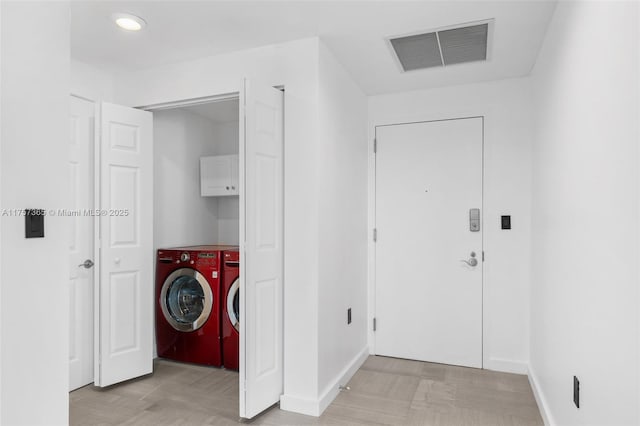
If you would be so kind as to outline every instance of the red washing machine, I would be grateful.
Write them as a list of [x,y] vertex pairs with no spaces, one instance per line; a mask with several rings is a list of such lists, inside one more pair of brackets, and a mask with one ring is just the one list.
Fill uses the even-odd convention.
[[239,266],[240,252],[236,249],[225,251],[223,255],[224,263],[223,269],[222,312],[222,350],[223,366],[228,369],[235,370],[239,370],[239,337],[240,319],[239,315],[240,311],[239,301],[240,291],[240,264]]
[[222,366],[222,358],[220,340],[220,307],[221,299],[220,284],[222,269],[222,251],[234,248],[234,246],[193,246],[170,249],[158,249],[157,254],[156,281],[156,328],[157,352],[159,357],[185,362],[216,366]]

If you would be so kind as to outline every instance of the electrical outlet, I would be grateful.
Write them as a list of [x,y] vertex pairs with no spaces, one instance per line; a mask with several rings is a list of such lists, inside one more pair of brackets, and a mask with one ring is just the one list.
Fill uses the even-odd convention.
[[347,313],[347,324],[351,324],[352,320],[352,317],[351,308],[348,308]]
[[580,396],[579,398],[580,390],[580,384],[578,379],[575,375],[573,378],[573,401],[577,408],[580,408]]

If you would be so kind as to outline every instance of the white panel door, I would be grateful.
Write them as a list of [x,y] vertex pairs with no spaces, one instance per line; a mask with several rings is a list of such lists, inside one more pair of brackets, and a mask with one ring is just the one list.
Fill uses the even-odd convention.
[[240,109],[242,118],[240,128],[241,136],[239,169],[240,189],[240,244],[241,248],[240,307],[240,417],[251,418],[277,402],[283,390],[283,93],[277,89],[245,82],[245,89],[241,97]]
[[375,351],[379,355],[482,368],[482,224],[473,232],[470,226],[470,209],[482,209],[482,182],[483,118],[470,118],[377,127],[376,182],[376,316]]
[[154,258],[152,242],[153,188],[152,113],[107,103],[101,105],[100,196],[100,280],[97,303],[97,335],[95,385],[106,386],[152,372],[153,318],[153,306],[154,293],[153,270]]
[[94,194],[93,181],[93,149],[95,137],[94,129],[95,103],[71,96],[70,103],[70,126],[69,163],[70,201],[68,218],[69,222],[69,327],[69,390],[73,390],[93,382],[93,347],[93,295],[94,232],[94,218],[86,212],[93,209]]

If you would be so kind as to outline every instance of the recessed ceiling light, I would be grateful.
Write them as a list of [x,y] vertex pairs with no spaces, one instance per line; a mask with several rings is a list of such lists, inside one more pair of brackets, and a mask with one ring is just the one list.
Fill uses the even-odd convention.
[[141,18],[137,16],[131,14],[121,13],[117,13],[112,15],[112,17],[116,24],[121,28],[128,31],[137,31],[141,30],[145,25],[146,27],[146,22]]

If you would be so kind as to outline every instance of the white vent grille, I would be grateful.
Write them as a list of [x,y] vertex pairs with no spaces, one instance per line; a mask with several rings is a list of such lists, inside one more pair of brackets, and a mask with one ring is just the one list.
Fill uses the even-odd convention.
[[443,57],[445,65],[486,60],[487,48],[488,24],[478,25],[441,31],[438,34]]
[[393,47],[402,66],[405,71],[432,67],[437,66],[442,66],[442,61],[437,38],[435,33],[422,34],[395,39],[390,40]]
[[403,72],[434,67],[440,67],[455,64],[487,60],[489,50],[488,46],[491,20],[481,23],[477,23],[406,36],[392,38],[388,40]]

